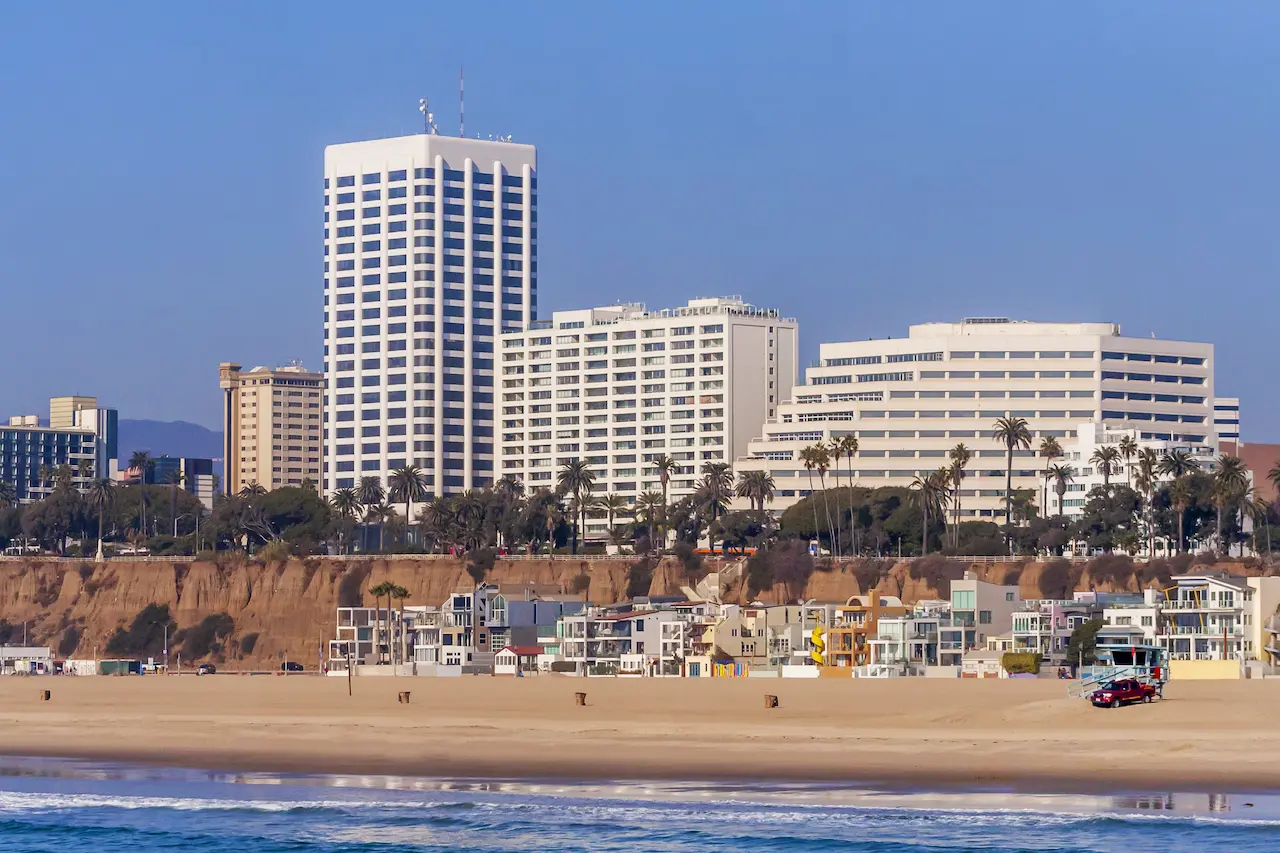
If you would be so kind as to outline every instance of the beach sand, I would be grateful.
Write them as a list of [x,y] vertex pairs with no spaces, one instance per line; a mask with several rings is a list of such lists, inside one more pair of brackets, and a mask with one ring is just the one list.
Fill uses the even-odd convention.
[[[1021,790],[1232,790],[1280,788],[1280,681],[1169,683],[1164,701],[1105,711],[1066,697],[1066,683],[1055,680],[805,680],[502,678],[356,678],[352,698],[340,677],[187,676],[0,678],[0,753],[153,763],[226,770],[504,778],[748,780],[829,780],[876,787],[1006,786]],[[764,708],[765,693],[779,695],[780,708]],[[396,693],[411,690],[411,704],[398,704]],[[575,707],[576,691],[587,692],[587,706]],[[37,698],[47,688],[52,701]]]

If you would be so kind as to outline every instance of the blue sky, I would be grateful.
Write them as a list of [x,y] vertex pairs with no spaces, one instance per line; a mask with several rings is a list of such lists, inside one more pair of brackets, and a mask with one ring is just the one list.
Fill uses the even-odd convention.
[[821,341],[904,335],[908,323],[989,314],[1041,319],[1120,321],[1127,334],[1208,340],[1217,344],[1219,393],[1242,396],[1245,440],[1280,440],[1280,400],[1271,388],[1276,283],[1280,269],[1279,64],[1280,6],[1261,3],[738,3],[160,3],[0,5],[0,316],[4,316],[0,413],[43,410],[52,393],[95,393],[125,416],[219,422],[218,361],[321,363],[321,157],[325,144],[417,131],[417,98],[431,97],[443,132],[456,133],[457,68],[466,64],[468,130],[536,143],[540,162],[540,308],[550,310],[632,299],[660,308],[693,296],[736,293],[799,317],[805,361]]

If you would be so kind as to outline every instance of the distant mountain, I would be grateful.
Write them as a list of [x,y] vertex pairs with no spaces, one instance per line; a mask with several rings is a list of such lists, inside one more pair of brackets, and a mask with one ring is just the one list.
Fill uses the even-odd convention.
[[163,456],[216,459],[222,456],[222,437],[220,433],[199,425],[183,421],[167,422],[161,421],[120,419],[118,425],[118,450],[123,465],[134,451],[145,450],[153,457]]

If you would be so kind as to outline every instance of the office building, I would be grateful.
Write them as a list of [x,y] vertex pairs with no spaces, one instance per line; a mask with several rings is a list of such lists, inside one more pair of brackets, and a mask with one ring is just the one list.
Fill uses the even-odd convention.
[[224,396],[223,432],[224,492],[234,495],[246,486],[259,485],[268,491],[287,486],[300,486],[306,481],[319,488],[321,481],[321,412],[323,377],[296,364],[277,368],[257,367],[242,373],[241,365],[228,362],[219,365],[219,380]]
[[[595,475],[594,494],[617,493],[633,501],[638,494],[662,489],[653,461],[664,454],[679,464],[668,485],[672,500],[692,493],[703,466],[715,462],[731,463],[790,393],[796,371],[797,321],[733,298],[692,299],[685,307],[649,312],[640,304],[557,312],[549,319],[501,336],[501,475],[514,475],[530,490],[555,487],[558,470],[569,460],[583,459]],[[587,536],[607,536],[605,519],[588,520]]]
[[1240,398],[1216,397],[1214,401],[1214,425],[1220,451],[1227,454],[1238,455],[1242,444],[1240,436]]
[[151,464],[145,475],[145,482],[149,484],[169,485],[177,481],[182,489],[200,499],[206,509],[212,510],[216,489],[213,460],[207,459],[161,456],[151,460]]
[[[7,426],[0,427],[0,481],[10,483],[19,504],[44,499],[54,490],[57,471],[63,466],[69,467],[73,486],[83,491],[94,477],[110,477],[118,459],[116,410],[99,408],[95,398],[52,398],[49,425],[43,425],[37,414],[10,417]],[[71,406],[65,402],[72,399],[79,401]]]
[[1213,419],[1213,348],[1210,344],[1123,337],[1118,325],[1106,323],[1038,323],[996,318],[971,318],[958,323],[931,323],[912,326],[906,338],[822,344],[819,360],[806,371],[806,379],[734,466],[737,470],[764,469],[771,471],[778,491],[770,509],[780,512],[819,486],[799,461],[802,448],[846,435],[856,436],[860,447],[853,460],[840,459],[841,474],[867,487],[906,486],[915,478],[949,465],[948,451],[963,443],[972,454],[960,493],[963,519],[1001,516],[1006,466],[1004,447],[994,440],[994,421],[1003,417],[1025,418],[1033,438],[1031,449],[1015,451],[1014,488],[1032,490],[1038,497],[1044,460],[1036,455],[1040,441],[1051,436],[1067,444],[1083,421],[1103,422],[1110,428],[1135,430],[1140,439],[1216,447]]
[[385,482],[390,472],[410,464],[422,470],[431,495],[452,494],[492,482],[496,458],[494,416],[494,346],[501,331],[526,327],[537,315],[537,176],[534,146],[426,134],[328,146],[324,163],[325,410],[325,490],[352,487],[370,475]]

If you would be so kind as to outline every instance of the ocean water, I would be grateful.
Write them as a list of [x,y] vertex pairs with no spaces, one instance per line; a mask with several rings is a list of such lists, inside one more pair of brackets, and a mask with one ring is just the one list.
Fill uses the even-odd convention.
[[834,785],[745,785],[631,782],[618,784],[217,773],[63,761],[0,758],[0,851],[10,853],[136,853],[154,851],[257,853],[391,853],[395,851],[519,851],[754,853],[758,851],[1092,851],[1126,853],[1225,850],[1235,853],[1280,850],[1280,795],[1128,794],[1111,796],[1031,795],[1002,792],[881,792]]

